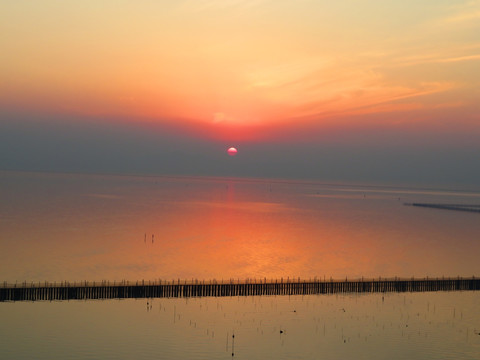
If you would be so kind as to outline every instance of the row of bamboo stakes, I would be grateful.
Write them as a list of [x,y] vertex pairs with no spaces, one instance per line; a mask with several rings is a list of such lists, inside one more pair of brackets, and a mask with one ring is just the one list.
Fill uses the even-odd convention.
[[170,298],[244,296],[279,295],[299,295],[349,293],[419,292],[436,291],[471,291],[480,290],[480,278],[458,278],[414,278],[408,279],[400,278],[384,279],[380,278],[376,279],[336,280],[303,280],[299,279],[255,280],[197,281],[199,280],[185,281],[176,280],[168,281],[143,281],[131,282],[127,281],[113,282],[106,281],[96,282],[26,283],[14,284],[0,283],[0,302],[11,301],[43,301],[70,300],[148,298]]

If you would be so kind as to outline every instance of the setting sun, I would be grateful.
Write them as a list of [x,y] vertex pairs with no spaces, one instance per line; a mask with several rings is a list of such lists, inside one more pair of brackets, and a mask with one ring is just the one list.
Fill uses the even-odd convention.
[[227,151],[227,153],[231,156],[235,156],[237,153],[238,152],[236,148],[234,147],[230,147]]

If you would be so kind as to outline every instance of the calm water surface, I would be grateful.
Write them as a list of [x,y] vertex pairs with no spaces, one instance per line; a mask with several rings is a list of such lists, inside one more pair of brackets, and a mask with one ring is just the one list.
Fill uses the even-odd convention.
[[440,292],[428,293],[384,294],[371,294],[350,296],[338,295],[214,298],[87,301],[0,303],[0,358],[5,359],[250,359],[405,359],[412,360],[435,359],[476,359],[480,358],[479,312],[480,292]]
[[[480,192],[393,187],[224,179],[35,174],[2,172],[0,178],[0,281],[13,282],[34,281],[218,279],[312,277],[470,276],[479,274],[480,234],[480,214],[412,207],[403,203],[422,202],[460,204],[480,204]],[[256,297],[0,303],[0,359],[318,359],[480,359],[480,294],[476,291],[426,293]]]
[[227,179],[175,178],[8,173],[0,173],[0,282],[44,281],[189,279],[321,277],[459,276],[480,275],[480,214],[405,206],[404,203],[418,202],[480,204],[480,193],[429,189],[334,185]]

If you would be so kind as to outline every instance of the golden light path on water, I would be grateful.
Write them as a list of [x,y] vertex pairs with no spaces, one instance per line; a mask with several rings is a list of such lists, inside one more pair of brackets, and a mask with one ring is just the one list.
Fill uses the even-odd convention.
[[404,206],[404,202],[471,203],[478,200],[477,193],[418,189],[329,185],[313,183],[227,179],[148,177],[130,177],[4,173],[1,178],[2,184],[1,226],[2,250],[0,257],[2,281],[44,281],[192,279],[300,278],[404,277],[467,276],[478,275],[478,262],[480,226],[478,214]]

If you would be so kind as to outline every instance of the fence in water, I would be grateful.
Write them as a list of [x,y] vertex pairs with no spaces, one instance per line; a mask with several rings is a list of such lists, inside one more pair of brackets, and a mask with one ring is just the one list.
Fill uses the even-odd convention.
[[174,281],[130,282],[126,281],[116,282],[91,282],[71,283],[67,282],[57,283],[42,283],[0,284],[0,302],[11,301],[35,301],[109,299],[144,298],[170,298],[244,296],[275,295],[299,295],[345,293],[402,292],[453,291],[465,291],[480,290],[480,278],[419,278],[403,279],[398,278],[388,279],[326,280],[318,280],[284,279],[276,280],[214,281]]
[[403,205],[412,206],[430,208],[446,210],[451,210],[469,212],[480,213],[480,205],[476,204],[472,205],[462,204],[443,204],[421,203],[406,203]]

